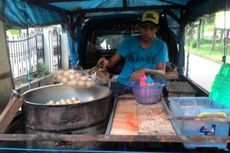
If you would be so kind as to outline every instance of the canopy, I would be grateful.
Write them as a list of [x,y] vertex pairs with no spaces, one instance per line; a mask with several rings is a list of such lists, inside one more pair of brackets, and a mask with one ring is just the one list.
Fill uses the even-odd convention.
[[194,20],[203,15],[230,8],[230,4],[229,0],[67,0],[0,0],[0,19],[4,21],[8,26],[25,28],[35,26],[42,26],[60,23],[59,24],[65,23],[71,37],[73,41],[70,45],[70,53],[73,65],[78,62],[78,39],[77,34],[81,29],[80,27],[85,20],[94,17],[101,17],[107,15],[122,15],[135,13],[140,15],[145,10],[157,9],[163,14],[167,25],[167,29],[173,38],[179,48],[174,52],[178,52],[177,63],[181,75],[183,73],[184,61],[184,28],[187,23]]
[[118,14],[116,13],[120,12],[128,13],[128,11],[135,11],[151,9],[158,9],[162,10],[182,12],[185,20],[190,21],[206,13],[211,13],[222,9],[229,8],[229,0],[165,0],[67,0],[5,0],[0,0],[0,19],[6,22],[10,26],[24,27],[39,26],[49,25],[54,24],[67,22],[71,22],[75,16],[86,15],[93,13],[103,12],[103,15],[107,13]]

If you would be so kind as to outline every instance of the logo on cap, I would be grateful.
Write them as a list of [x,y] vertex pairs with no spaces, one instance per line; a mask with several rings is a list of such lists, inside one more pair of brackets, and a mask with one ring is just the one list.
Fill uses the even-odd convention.
[[158,24],[159,22],[159,13],[155,11],[147,11],[143,14],[141,22],[143,23],[148,22],[155,24]]
[[149,13],[148,12],[145,16],[146,18],[150,18],[154,20],[156,20],[156,19],[153,14]]

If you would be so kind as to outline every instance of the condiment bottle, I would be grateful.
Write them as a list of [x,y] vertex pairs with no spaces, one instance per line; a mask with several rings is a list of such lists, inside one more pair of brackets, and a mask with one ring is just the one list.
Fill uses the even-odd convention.
[[143,75],[140,79],[140,86],[146,86],[146,79],[147,79],[145,75]]
[[149,86],[153,86],[154,84],[154,80],[150,77],[152,76],[148,75],[146,81],[146,85]]

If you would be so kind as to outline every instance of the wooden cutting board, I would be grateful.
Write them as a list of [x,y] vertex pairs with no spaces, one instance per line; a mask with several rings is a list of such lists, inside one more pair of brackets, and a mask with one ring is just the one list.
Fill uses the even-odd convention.
[[176,134],[170,121],[170,120],[167,119],[167,115],[162,104],[163,103],[159,103],[150,105],[144,105],[138,104],[134,98],[124,99],[120,98],[118,101],[110,134],[113,135],[176,135]]
[[171,123],[167,118],[167,115],[161,102],[156,104],[150,105],[145,105],[137,104],[138,110],[138,125],[139,135],[174,135],[176,134]]
[[137,114],[137,105],[136,105],[134,100],[119,100],[117,105],[111,131],[110,135],[138,135],[138,131]]

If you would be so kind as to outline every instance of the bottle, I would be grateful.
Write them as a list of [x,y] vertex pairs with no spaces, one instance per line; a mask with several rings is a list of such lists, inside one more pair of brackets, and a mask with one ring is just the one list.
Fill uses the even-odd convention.
[[154,84],[154,80],[150,77],[152,76],[148,75],[146,81],[146,85],[149,86],[153,86]]
[[140,86],[146,86],[146,79],[147,79],[145,75],[143,75],[140,79]]

